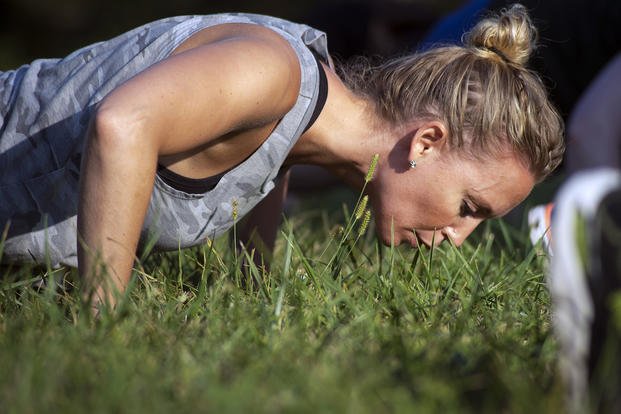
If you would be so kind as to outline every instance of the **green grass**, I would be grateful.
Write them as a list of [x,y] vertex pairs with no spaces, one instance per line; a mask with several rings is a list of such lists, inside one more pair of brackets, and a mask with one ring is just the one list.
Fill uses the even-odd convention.
[[[242,258],[229,251],[227,240],[174,254],[152,255],[138,267],[133,284],[118,309],[94,321],[79,303],[75,272],[20,269],[6,274],[0,285],[0,411],[8,413],[64,412],[331,412],[344,413],[455,412],[562,412],[561,390],[556,365],[556,344],[551,334],[549,304],[544,277],[545,259],[529,246],[522,235],[497,221],[488,223],[459,250],[449,245],[434,249],[389,248],[378,245],[369,231],[358,238],[362,218],[343,228],[337,226],[346,221],[318,210],[303,210],[283,226],[270,272],[251,266],[242,274],[237,264]],[[65,289],[35,288],[22,280],[64,278]]]

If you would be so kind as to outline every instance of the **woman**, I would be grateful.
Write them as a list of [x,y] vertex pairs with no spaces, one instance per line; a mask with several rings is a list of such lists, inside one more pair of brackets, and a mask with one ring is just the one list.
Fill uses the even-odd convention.
[[356,188],[361,186],[374,154],[380,154],[376,175],[368,190],[375,213],[377,232],[385,243],[436,243],[449,238],[458,246],[483,219],[504,214],[526,197],[533,185],[556,167],[562,155],[561,121],[547,99],[540,80],[524,67],[536,35],[524,8],[516,5],[501,16],[482,21],[466,38],[467,46],[439,48],[339,77],[333,70],[324,34],[312,28],[265,16],[233,14],[171,18],[148,24],[108,41],[85,47],[61,60],[40,60],[0,76],[2,106],[0,224],[8,224],[3,260],[16,262],[30,260],[76,266],[96,301],[114,302],[112,291],[126,288],[139,241],[154,240],[158,250],[191,246],[222,233],[267,195],[289,165],[301,163],[322,165]]

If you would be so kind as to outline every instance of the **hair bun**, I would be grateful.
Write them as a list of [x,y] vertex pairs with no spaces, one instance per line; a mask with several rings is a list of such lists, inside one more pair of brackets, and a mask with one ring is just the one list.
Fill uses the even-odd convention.
[[535,47],[537,36],[537,31],[531,20],[525,7],[520,4],[514,4],[510,8],[502,10],[499,15],[486,18],[482,20],[464,36],[464,42],[466,46],[474,47],[495,55],[512,64],[525,65]]

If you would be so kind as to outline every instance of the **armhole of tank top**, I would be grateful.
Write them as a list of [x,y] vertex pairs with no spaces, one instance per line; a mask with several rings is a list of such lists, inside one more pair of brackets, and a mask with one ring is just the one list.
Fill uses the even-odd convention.
[[326,102],[328,94],[328,85],[327,76],[324,68],[318,55],[314,51],[313,54],[317,65],[319,76],[319,86],[318,97],[310,119],[309,120],[303,131],[305,132],[310,129],[319,116]]
[[223,176],[236,166],[230,169],[218,174],[204,178],[196,179],[183,176],[174,172],[159,163],[157,169],[157,174],[160,179],[169,186],[176,190],[182,191],[189,194],[202,194],[214,189]]
[[[241,164],[241,163],[226,171],[209,177],[198,179],[189,178],[175,173],[167,168],[158,164],[157,173],[161,180],[174,189],[191,194],[202,194],[212,190],[226,173]],[[319,76],[319,88],[318,97],[312,114],[307,124],[304,129],[304,133],[311,127],[319,116],[326,102],[328,93],[328,85],[327,76],[319,58],[316,53],[313,53],[317,65]]]

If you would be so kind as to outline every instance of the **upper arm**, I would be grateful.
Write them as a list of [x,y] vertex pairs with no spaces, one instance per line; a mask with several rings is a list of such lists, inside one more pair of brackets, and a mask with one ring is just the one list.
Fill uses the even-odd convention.
[[266,124],[282,117],[295,104],[300,86],[300,68],[296,53],[286,40],[270,30],[258,26],[249,33],[225,36],[174,55],[148,68],[115,89],[102,102],[97,112],[112,120],[127,138],[136,137],[155,147],[160,155],[179,153],[204,145],[230,132],[247,127]]

